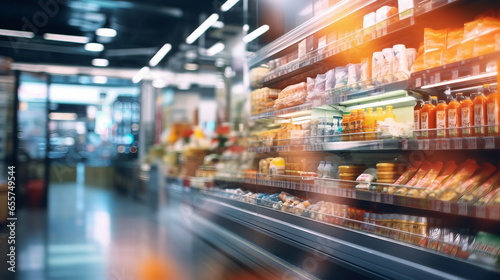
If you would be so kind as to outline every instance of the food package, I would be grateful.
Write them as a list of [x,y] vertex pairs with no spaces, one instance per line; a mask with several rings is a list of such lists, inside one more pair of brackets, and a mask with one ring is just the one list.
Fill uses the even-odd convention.
[[475,204],[478,205],[500,205],[500,188],[496,188],[496,189],[490,192],[479,199]]
[[[424,161],[418,170],[415,174],[405,185],[408,186],[413,186],[415,185],[426,176],[427,173],[432,169],[433,165],[433,164],[428,161]],[[400,188],[393,194],[400,195],[404,195],[410,190],[407,188]]]
[[467,160],[462,168],[458,170],[455,174],[451,176],[437,188],[431,193],[429,195],[430,198],[437,198],[446,190],[452,188],[456,186],[462,182],[470,178],[479,167],[479,165],[473,160]]
[[347,75],[347,85],[348,85],[352,88],[357,88],[360,80],[360,64],[348,64],[347,67],[348,74]]
[[274,109],[276,110],[300,105],[304,103],[307,97],[307,85],[304,81],[302,83],[291,85],[282,90],[279,94],[278,98],[275,102]]
[[[438,176],[441,172],[444,166],[443,162],[439,161],[436,161],[432,166],[431,170],[419,181],[415,184],[415,187],[423,188],[427,188]],[[423,190],[415,189],[410,189],[406,195],[415,197],[419,195]]]
[[475,175],[464,182],[456,186],[451,186],[451,188],[443,191],[441,195],[437,198],[444,201],[455,201],[459,199],[462,195],[474,189],[482,183],[488,178],[496,171],[496,167],[489,163],[484,163],[477,171]]
[[387,27],[389,24],[394,22],[398,20],[399,19],[393,16],[398,14],[398,8],[396,7],[388,6],[384,6],[376,10],[376,33],[378,37],[382,36],[387,34]]
[[313,99],[319,100],[320,104],[325,104],[326,99],[325,98],[326,77],[326,74],[319,74],[316,76],[315,83],[315,88],[314,92]]
[[365,58],[361,60],[360,67],[360,83],[363,89],[369,86],[372,82],[371,80],[372,76],[371,63],[371,59],[369,58]]
[[346,67],[340,66],[335,68],[335,79],[336,77],[335,84],[335,88],[340,88],[346,86],[348,82],[348,71]]
[[477,36],[474,40],[473,57],[475,57],[490,53],[495,51],[497,44],[496,37],[500,32],[500,19],[489,17],[485,17],[480,20],[477,31]]
[[381,84],[383,81],[382,69],[384,64],[384,56],[382,52],[374,52],[372,56],[372,75],[373,82],[377,84]]
[[482,184],[477,187],[477,188],[462,196],[459,200],[459,202],[466,203],[474,203],[480,199],[482,197],[493,190],[497,188],[500,183],[500,171],[496,171],[493,175]]
[[412,163],[402,175],[393,183],[396,185],[404,185],[415,175],[422,164],[423,163],[419,161],[415,161],[417,162]]
[[459,46],[458,51],[458,60],[463,60],[471,58],[474,56],[474,42],[476,38],[477,37],[480,20],[473,20],[475,21],[468,22],[464,24],[463,35],[463,39]]
[[307,77],[306,81],[307,93],[306,102],[310,102],[309,103],[313,101],[315,96],[315,81],[313,78]]
[[399,81],[408,79],[410,74],[409,72],[409,68],[408,63],[409,62],[407,50],[404,44],[398,44],[393,46],[393,50],[394,56],[392,66],[392,72],[396,80]]
[[500,236],[484,232],[479,232],[472,246],[468,260],[475,261],[483,263],[490,265],[498,265],[500,262]]
[[446,38],[448,30],[446,29],[438,30],[434,30],[430,28],[424,28],[424,65],[425,69],[427,69],[440,66],[442,63],[442,54],[446,47]]
[[335,74],[335,69],[331,69],[325,73],[325,89],[326,91],[330,91],[331,89],[335,88],[335,81],[336,83]]
[[460,45],[463,40],[464,35],[464,31],[463,28],[459,28],[461,29],[448,30],[446,41],[446,48],[443,53],[442,56],[442,64],[447,64],[452,63],[458,61],[458,50]]
[[444,166],[444,167],[438,177],[434,179],[435,180],[429,182],[429,184],[426,189],[420,192],[418,196],[422,198],[425,198],[430,193],[438,187],[456,171],[458,166],[456,165],[455,161],[448,161]]
[[383,82],[384,83],[390,83],[394,81],[393,73],[394,53],[394,49],[392,48],[386,48],[382,50],[383,57],[383,61],[381,70],[381,74]]

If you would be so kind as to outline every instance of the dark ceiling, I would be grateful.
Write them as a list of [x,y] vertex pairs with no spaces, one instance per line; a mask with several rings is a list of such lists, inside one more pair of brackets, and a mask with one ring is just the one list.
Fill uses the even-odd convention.
[[[226,0],[118,0],[1,0],[0,5],[0,29],[5,29],[31,31],[35,33],[35,37],[31,39],[0,36],[0,55],[13,58],[15,62],[85,66],[91,66],[91,60],[101,56],[108,59],[110,67],[139,68],[146,65],[155,52],[165,43],[172,43],[173,49],[159,66],[167,66],[169,57],[179,58],[188,49],[192,49],[201,44],[206,48],[221,40],[225,40],[236,35],[243,25],[243,1],[238,2],[230,11],[222,13],[219,8]],[[117,30],[117,36],[113,38],[96,37],[95,39],[104,44],[105,50],[99,53],[85,51],[83,44],[48,41],[43,38],[43,34],[50,33],[95,37],[95,30],[103,25],[108,18],[112,27]],[[217,11],[225,25],[222,29],[211,28],[206,34],[205,40],[199,40],[190,47],[184,43],[187,36],[207,17]],[[259,24],[256,14],[258,0],[249,1],[248,22],[252,30]]]

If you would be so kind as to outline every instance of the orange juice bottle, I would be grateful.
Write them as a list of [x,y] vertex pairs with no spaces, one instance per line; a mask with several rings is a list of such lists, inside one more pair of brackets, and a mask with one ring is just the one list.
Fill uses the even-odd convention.
[[[487,123],[487,97],[481,92],[479,92],[476,96],[473,101],[474,111],[473,116],[474,114],[474,128],[475,126],[474,132],[476,136],[485,136],[487,131],[486,127]],[[485,89],[485,91],[489,92],[489,85],[484,85]]]
[[[357,124],[358,118],[358,114],[357,110],[352,110],[350,113],[349,129],[349,133],[356,133],[357,131],[356,122]],[[350,141],[357,141],[358,139],[357,135],[350,135]]]
[[461,135],[461,131],[457,128],[461,127],[461,105],[456,99],[452,98],[448,105],[447,110],[447,119],[448,123],[447,125],[449,129],[448,134],[449,132],[449,137],[460,137]]
[[500,94],[496,91],[494,92],[493,92],[487,96],[487,116],[488,134],[493,136],[500,135],[500,127],[499,129],[500,121]]
[[392,108],[393,110],[393,106],[386,106],[386,107],[385,113],[384,120],[386,119],[390,119],[394,120],[396,119],[395,114],[394,115]]
[[420,110],[422,109],[424,102],[423,100],[417,100],[414,109],[414,130],[419,130],[421,129],[420,120]]
[[473,135],[473,131],[472,127],[474,123],[474,104],[472,100],[468,97],[465,97],[461,104],[462,135],[464,137],[469,137]]
[[[350,115],[349,113],[345,113],[342,120],[341,124],[342,128],[342,134],[346,134],[350,133],[349,129],[350,119]],[[349,141],[350,139],[349,135],[343,135],[341,139],[343,140],[341,141]]]
[[[358,133],[362,133],[365,131],[363,130],[365,118],[364,111],[364,109],[359,109],[357,110],[358,114],[358,117],[356,121],[356,132]],[[364,134],[359,134],[357,138],[359,140],[365,140]]]
[[443,138],[447,136],[447,130],[446,132],[447,124],[447,109],[448,105],[447,104],[444,100],[440,100],[438,104],[435,109],[436,115],[436,127],[437,129],[436,134],[438,138]]
[[430,133],[429,129],[435,129],[436,125],[435,105],[430,102],[432,101],[426,101],[424,105],[421,110],[421,129],[423,130],[421,133],[422,138],[429,138],[434,133]]
[[[373,108],[367,108],[367,111],[364,119],[364,123],[363,128],[364,132],[371,132],[375,131],[375,127],[376,121],[375,115],[373,113]],[[376,138],[376,134],[374,133],[368,133],[366,134],[365,135],[365,140],[375,140]]]

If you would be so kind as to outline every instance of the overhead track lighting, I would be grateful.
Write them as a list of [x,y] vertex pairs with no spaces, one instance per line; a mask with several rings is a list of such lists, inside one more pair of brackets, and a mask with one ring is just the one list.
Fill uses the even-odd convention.
[[0,36],[20,37],[23,38],[32,38],[36,35],[32,32],[22,31],[3,29],[0,29]]
[[117,35],[117,31],[111,27],[111,24],[109,18],[106,18],[104,25],[100,28],[96,30],[96,35],[103,37],[114,37]]
[[235,4],[239,2],[239,0],[228,0],[220,7],[222,8],[220,8],[222,12],[225,12],[231,9]]
[[150,68],[146,66],[144,67],[143,67],[136,73],[132,79],[133,84],[134,83],[138,83],[149,73],[150,69]]
[[213,56],[222,51],[223,49],[224,51],[225,45],[223,43],[219,42],[218,42],[208,49],[206,53],[209,56]]
[[109,65],[109,61],[107,59],[101,58],[94,58],[96,59],[92,59],[92,65],[94,66],[101,67],[105,67]]
[[42,36],[45,40],[58,41],[76,43],[80,43],[84,44],[89,42],[89,38],[85,36],[81,36],[67,35],[50,33],[46,33]]
[[243,37],[243,41],[246,43],[253,41],[255,39],[263,34],[269,30],[269,26],[267,25],[262,25],[262,26],[258,28],[250,33]]
[[94,42],[90,42],[86,44],[85,43],[84,49],[88,51],[95,52],[100,52],[104,50],[104,45],[100,44],[102,43]]
[[191,44],[195,42],[199,37],[219,19],[219,15],[215,13],[211,15],[196,29],[186,38],[186,42],[187,44]]
[[172,48],[172,45],[167,43],[168,44],[164,44],[160,50],[153,56],[149,62],[149,66],[154,67],[159,63]]

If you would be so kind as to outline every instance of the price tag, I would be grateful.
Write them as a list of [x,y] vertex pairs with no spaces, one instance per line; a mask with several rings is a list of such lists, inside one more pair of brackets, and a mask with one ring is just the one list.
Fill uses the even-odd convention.
[[485,145],[485,149],[495,149],[495,139],[494,137],[488,136],[489,137],[484,137]]
[[443,212],[447,213],[451,213],[451,202],[447,201],[443,201]]
[[441,212],[443,211],[443,202],[438,200],[433,200],[433,210]]
[[449,150],[451,145],[450,143],[450,139],[443,139],[441,142],[441,148],[444,150]]
[[496,206],[492,206],[494,207],[489,207],[489,213],[488,217],[489,219],[500,220],[500,207]]
[[450,72],[452,72],[452,80],[455,80],[459,78],[459,72],[458,70],[454,70]]
[[394,197],[393,195],[389,195],[389,194],[385,196],[385,203],[390,204],[394,204]]
[[486,218],[486,207],[483,205],[479,205],[475,207],[476,209],[475,208],[476,212],[475,210],[475,216],[479,218]]
[[434,83],[439,83],[441,81],[440,78],[440,73],[436,73],[434,76]]
[[464,203],[459,203],[458,206],[458,214],[461,215],[467,215],[468,213],[468,204]]
[[462,139],[460,138],[456,139],[452,139],[452,147],[455,149],[461,150],[463,148]]
[[424,145],[423,149],[428,150],[430,149],[430,141],[428,139],[424,139],[426,140],[423,140],[424,144],[423,147]]
[[475,138],[466,138],[466,142],[467,148],[468,149],[476,150],[477,148],[477,139]]
[[419,150],[423,150],[424,148],[424,140],[419,140],[417,141],[418,147]]
[[480,73],[480,66],[478,65],[476,65],[472,67],[472,75],[479,75]]
[[371,200],[375,202],[381,202],[381,194],[377,192],[373,192],[375,193],[372,193],[372,198]]
[[403,139],[402,142],[402,149],[404,150],[408,150],[408,141],[407,139]]
[[422,84],[421,78],[417,78],[415,81],[415,87],[419,88],[420,86],[421,88]]

